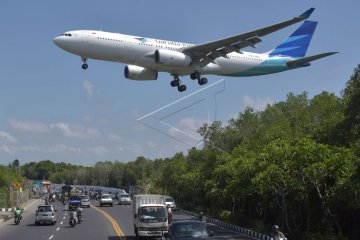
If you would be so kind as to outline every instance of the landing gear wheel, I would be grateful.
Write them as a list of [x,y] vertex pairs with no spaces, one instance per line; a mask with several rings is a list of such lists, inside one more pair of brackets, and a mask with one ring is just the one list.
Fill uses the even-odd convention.
[[199,85],[203,85],[207,84],[208,81],[207,78],[200,78],[202,79],[198,79],[198,83]]
[[186,91],[187,88],[186,85],[179,85],[178,87],[178,91],[181,92]]
[[81,57],[81,61],[83,62],[82,69],[84,70],[88,68],[87,59],[86,57]]
[[195,73],[190,74],[190,78],[193,80],[200,79],[200,75],[199,72],[193,72]]
[[178,80],[172,80],[174,81],[170,81],[172,82],[170,83],[172,87],[176,87],[180,85],[180,81]]

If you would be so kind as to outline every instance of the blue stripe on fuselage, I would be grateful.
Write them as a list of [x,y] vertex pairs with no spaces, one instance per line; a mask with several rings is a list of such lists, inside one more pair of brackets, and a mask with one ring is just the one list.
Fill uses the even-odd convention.
[[294,58],[282,57],[271,57],[267,59],[267,60],[256,66],[247,70],[241,72],[237,72],[230,74],[222,74],[225,76],[234,76],[241,77],[254,76],[270,74],[284,71],[296,68],[298,67],[289,67],[285,64],[290,60],[295,60]]

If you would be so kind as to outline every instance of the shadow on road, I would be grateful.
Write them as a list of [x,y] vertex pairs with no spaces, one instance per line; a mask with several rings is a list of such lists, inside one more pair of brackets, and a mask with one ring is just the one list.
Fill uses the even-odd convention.
[[[127,240],[137,240],[136,236],[126,236],[122,238],[117,236],[110,236],[109,235],[108,240],[120,240],[125,238]],[[155,239],[153,238],[143,238],[146,239]],[[160,239],[162,238],[157,238]]]

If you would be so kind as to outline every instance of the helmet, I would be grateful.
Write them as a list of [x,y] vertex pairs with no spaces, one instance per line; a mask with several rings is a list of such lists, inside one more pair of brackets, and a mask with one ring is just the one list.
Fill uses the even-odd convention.
[[16,207],[16,210],[20,210],[20,208],[18,207]]
[[279,230],[279,226],[277,225],[273,225],[272,228],[272,230],[277,231]]

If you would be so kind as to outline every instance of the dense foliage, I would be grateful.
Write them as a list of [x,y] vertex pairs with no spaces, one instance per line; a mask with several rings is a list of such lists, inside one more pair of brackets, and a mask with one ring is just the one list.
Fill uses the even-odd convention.
[[204,138],[205,146],[202,150],[190,149],[187,155],[179,153],[168,159],[151,160],[140,157],[130,163],[102,161],[97,163],[92,167],[84,167],[48,161],[34,162],[22,166],[22,174],[31,179],[48,179],[53,182],[75,184],[99,185],[126,188],[131,185],[144,186],[152,192],[173,195],[181,207],[191,210],[204,211],[210,215],[267,233],[271,225],[278,224],[293,239],[360,239],[360,231],[358,224],[360,217],[360,64],[354,71],[341,96],[324,92],[309,99],[307,93],[297,95],[290,93],[285,101],[270,105],[263,111],[258,111],[248,108],[226,124],[219,122],[201,127],[198,132]]
[[14,186],[15,182],[19,182],[20,183],[24,182],[24,178],[19,174],[20,170],[19,165],[20,167],[19,160],[15,160],[7,166],[1,166],[0,164],[0,194],[5,194],[5,196],[0,196],[2,197],[1,201],[7,201],[2,203],[4,208],[5,205],[6,207],[9,200],[9,195],[10,191],[9,188]]

